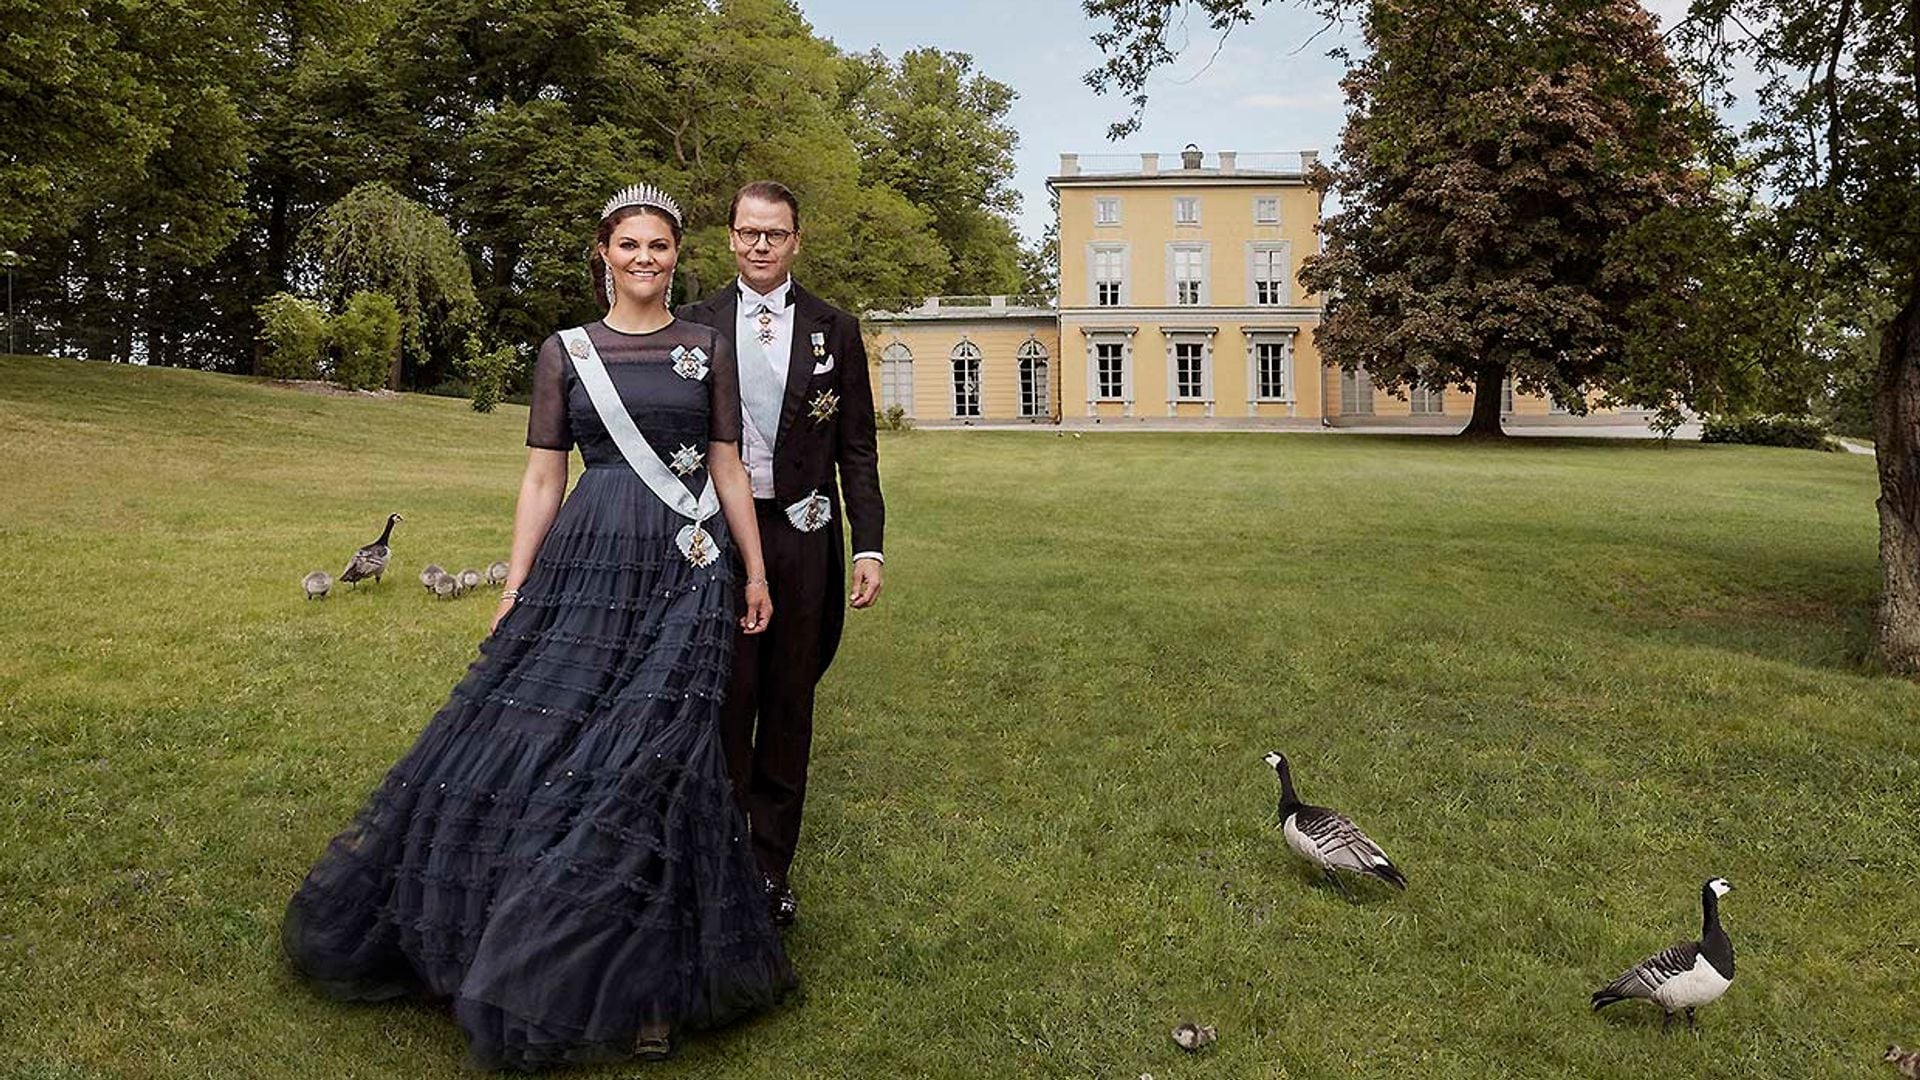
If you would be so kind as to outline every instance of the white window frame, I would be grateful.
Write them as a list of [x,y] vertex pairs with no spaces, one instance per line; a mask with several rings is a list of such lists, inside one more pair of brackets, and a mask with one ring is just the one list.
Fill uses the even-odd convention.
[[1204,401],[1206,397],[1206,350],[1204,341],[1186,340],[1177,340],[1172,343],[1174,354],[1173,372],[1175,399],[1181,402]]
[[1116,226],[1121,224],[1120,198],[1116,196],[1099,196],[1094,199],[1094,222],[1096,226]]
[[1340,374],[1341,416],[1375,416],[1374,389],[1370,375],[1361,367],[1350,370],[1342,368]]
[[910,348],[897,338],[883,349],[880,363],[881,407],[882,411],[896,404],[902,407],[906,416],[911,417],[915,415],[913,397],[913,356]]
[[[952,416],[957,419],[981,418],[983,414],[983,357],[977,345],[964,337],[954,347],[950,354],[952,381],[951,393]],[[962,387],[962,366],[969,364],[972,369],[970,384]]]
[[[1218,329],[1214,327],[1163,327],[1161,331],[1166,351],[1166,387],[1168,416],[1177,415],[1177,406],[1183,404],[1204,404],[1207,417],[1215,414],[1213,341]],[[1198,396],[1182,395],[1179,377],[1179,354],[1182,346],[1197,347],[1200,366],[1200,383]]]
[[1409,386],[1409,397],[1410,415],[1421,416],[1446,416],[1446,392],[1444,388],[1430,389],[1417,385]]
[[[1166,245],[1166,298],[1168,306],[1179,307],[1205,307],[1212,305],[1212,296],[1210,276],[1211,256],[1211,245],[1204,242],[1171,242]],[[1180,280],[1178,273],[1178,263],[1182,255],[1191,255],[1196,259],[1199,276],[1195,302],[1189,303],[1181,301]]]
[[[1198,226],[1202,223],[1201,208],[1201,201],[1199,196],[1176,196],[1173,201],[1174,209],[1174,225],[1182,227],[1191,227]],[[1183,210],[1191,208],[1191,217],[1183,217]]]
[[[1103,402],[1126,401],[1127,393],[1129,350],[1125,341],[1104,340],[1094,342],[1095,355],[1094,388],[1095,400]],[[1110,389],[1104,365],[1109,356],[1105,352],[1109,350],[1120,365],[1114,386]]]
[[[1130,268],[1130,245],[1125,243],[1103,242],[1086,245],[1087,273],[1087,296],[1090,307],[1125,307],[1132,303]],[[1100,302],[1100,263],[1102,254],[1116,259],[1119,272],[1118,304],[1104,304]]]
[[[1283,404],[1291,406],[1296,405],[1295,348],[1297,328],[1290,327],[1272,328],[1249,328],[1244,329],[1247,351],[1247,383],[1249,412],[1258,404]],[[1261,380],[1260,352],[1263,347],[1273,347],[1281,350],[1281,392],[1278,396],[1262,393],[1264,387]]]
[[[1089,417],[1098,416],[1097,406],[1104,403],[1120,403],[1124,416],[1132,416],[1134,411],[1134,371],[1133,340],[1137,327],[1082,327],[1086,351],[1086,413]],[[1099,349],[1101,345],[1117,346],[1119,351],[1121,392],[1120,397],[1103,396],[1099,373]]]
[[[1253,241],[1246,244],[1246,301],[1249,306],[1274,307],[1291,305],[1293,298],[1291,272],[1293,264],[1290,242],[1282,241]],[[1263,303],[1260,299],[1258,285],[1260,280],[1258,264],[1263,258],[1276,260],[1280,268],[1274,283],[1274,298]]]
[[1038,339],[1030,337],[1017,351],[1017,369],[1019,388],[1019,414],[1023,419],[1050,416],[1050,358],[1044,345]]
[[[1280,215],[1279,198],[1275,196],[1254,196],[1253,201],[1253,214],[1255,224],[1266,225],[1280,225]],[[1263,215],[1263,209],[1266,205],[1271,207],[1271,215]]]

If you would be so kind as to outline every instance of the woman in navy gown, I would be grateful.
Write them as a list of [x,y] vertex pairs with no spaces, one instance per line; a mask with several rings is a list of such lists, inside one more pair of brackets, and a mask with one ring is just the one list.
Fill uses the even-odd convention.
[[[795,985],[730,788],[717,721],[737,618],[748,634],[764,630],[772,615],[747,475],[739,456],[740,410],[735,362],[727,340],[708,328],[674,320],[665,304],[682,232],[678,206],[658,190],[638,186],[609,201],[597,232],[592,275],[606,318],[550,337],[537,357],[528,441],[531,448],[515,517],[508,586],[479,659],[345,832],[334,838],[289,903],[282,939],[294,967],[326,995],[370,1001],[412,994],[447,1003],[468,1039],[471,1064],[488,1069],[667,1055],[680,1031],[717,1025],[772,1005]],[[569,449],[577,445],[587,468],[564,503]],[[730,545],[747,577],[737,581]]]

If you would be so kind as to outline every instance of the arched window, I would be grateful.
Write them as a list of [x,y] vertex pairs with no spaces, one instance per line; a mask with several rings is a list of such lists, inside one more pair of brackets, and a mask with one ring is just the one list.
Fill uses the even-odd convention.
[[954,417],[981,417],[981,353],[977,346],[963,339],[951,352],[953,373]]
[[1050,415],[1049,378],[1049,358],[1044,346],[1037,340],[1031,338],[1019,347],[1017,355],[1020,392],[1020,417],[1036,417]]
[[883,349],[880,366],[880,407],[883,411],[898,405],[908,417],[914,416],[913,397],[913,359],[911,351],[904,343],[896,340]]

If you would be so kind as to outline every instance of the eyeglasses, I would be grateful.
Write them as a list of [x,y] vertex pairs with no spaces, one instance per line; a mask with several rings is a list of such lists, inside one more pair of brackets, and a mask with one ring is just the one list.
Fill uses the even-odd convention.
[[763,242],[770,246],[780,246],[796,235],[797,231],[785,229],[776,229],[730,228],[731,233],[742,243],[748,246],[757,247]]

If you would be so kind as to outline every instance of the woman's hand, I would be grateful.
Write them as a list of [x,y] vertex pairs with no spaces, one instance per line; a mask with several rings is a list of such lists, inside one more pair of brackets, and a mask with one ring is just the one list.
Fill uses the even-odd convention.
[[749,635],[763,633],[767,628],[774,613],[768,585],[764,579],[754,579],[747,584],[745,590],[745,610],[739,621],[744,633]]

